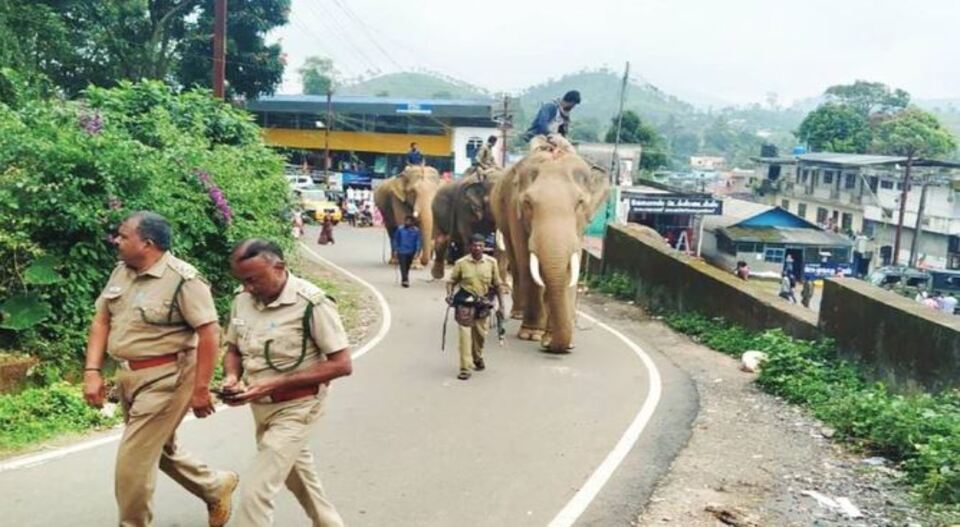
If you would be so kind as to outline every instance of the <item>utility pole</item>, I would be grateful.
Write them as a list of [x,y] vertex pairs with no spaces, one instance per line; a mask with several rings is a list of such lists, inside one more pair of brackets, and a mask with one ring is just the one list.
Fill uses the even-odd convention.
[[508,120],[509,100],[509,94],[504,93],[503,98],[502,115],[502,119],[500,123],[501,133],[501,167],[507,167],[507,150],[508,146],[507,139],[507,132],[509,124]]
[[330,130],[333,123],[332,119],[333,115],[332,108],[332,85],[328,87],[326,94],[327,98],[326,109],[325,138],[324,176],[328,176],[331,167],[330,148],[329,140],[330,136]]
[[907,199],[910,186],[911,176],[911,171],[913,160],[913,153],[908,155],[904,172],[902,193],[900,200],[900,213],[895,234],[894,251],[892,257],[892,265],[897,265],[899,260],[899,255],[901,244],[902,229],[905,220],[906,206]]
[[611,164],[610,182],[614,186],[618,185],[619,168],[618,149],[620,141],[622,125],[623,110],[626,90],[628,81],[630,64],[627,60],[622,81],[617,121],[615,140]]
[[927,195],[929,182],[928,178],[924,176],[922,184],[920,199],[918,207],[917,218],[914,234],[911,243],[909,262],[909,267],[915,267],[919,245],[919,241],[922,235],[923,227],[923,219],[925,208],[925,203]]
[[225,95],[225,45],[227,10],[227,0],[216,0],[215,5],[214,35],[213,50],[213,74],[212,83],[214,96],[219,99],[224,99]]

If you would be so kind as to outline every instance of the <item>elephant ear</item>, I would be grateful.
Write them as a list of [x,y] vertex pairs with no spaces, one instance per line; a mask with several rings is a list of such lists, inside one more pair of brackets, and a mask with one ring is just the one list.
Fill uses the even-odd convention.
[[576,178],[578,183],[583,189],[588,196],[587,201],[588,209],[591,215],[595,212],[602,203],[606,200],[609,188],[608,175],[607,171],[596,165],[590,164],[587,170],[577,172]]
[[402,176],[394,177],[391,183],[390,190],[396,199],[402,202],[406,200],[406,182]]

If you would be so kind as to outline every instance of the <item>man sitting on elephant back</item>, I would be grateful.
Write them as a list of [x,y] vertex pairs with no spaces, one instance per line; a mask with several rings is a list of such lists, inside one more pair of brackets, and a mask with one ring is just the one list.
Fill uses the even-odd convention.
[[[498,316],[503,317],[503,302],[500,288],[501,284],[497,260],[484,254],[485,240],[483,235],[476,234],[471,237],[470,254],[458,260],[453,267],[447,288],[447,302],[455,308],[459,331],[459,347],[460,369],[457,379],[466,380],[471,377],[471,364],[476,371],[484,371],[483,349],[486,335],[489,328],[489,317],[492,306],[492,297],[496,295]],[[460,290],[455,295],[455,289],[459,286]]]
[[492,149],[496,144],[498,140],[496,136],[490,135],[487,140],[477,151],[474,157],[474,166],[477,173],[482,179],[488,171],[498,168],[498,166],[494,155]]
[[580,104],[581,100],[579,91],[570,90],[562,98],[542,105],[536,117],[530,127],[523,136],[524,140],[529,142],[532,138],[539,135],[548,136],[552,134],[559,134],[565,137],[569,131],[570,113],[576,105]]

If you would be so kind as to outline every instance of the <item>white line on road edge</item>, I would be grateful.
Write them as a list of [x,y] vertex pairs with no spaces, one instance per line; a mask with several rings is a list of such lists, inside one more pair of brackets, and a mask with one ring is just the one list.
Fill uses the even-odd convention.
[[[14,459],[0,464],[0,473],[39,465],[74,454],[118,441],[123,432],[119,430],[102,437],[84,441],[68,446],[37,454],[29,455]],[[312,256],[325,265],[331,267],[367,288],[375,297],[381,309],[382,315],[382,324],[376,335],[363,346],[351,354],[352,359],[357,359],[366,353],[384,339],[391,326],[392,317],[389,307],[381,293],[371,284],[352,273],[322,257],[301,242],[301,246]],[[182,422],[187,422],[197,419],[190,413]],[[218,407],[218,410],[232,409],[230,407]]]
[[649,383],[647,396],[637,415],[611,451],[578,491],[549,524],[549,527],[567,527],[573,525],[594,499],[632,449],[652,417],[661,397],[662,383],[658,369],[647,353],[621,332],[583,312],[577,311],[580,315],[609,332],[627,345],[642,361],[648,373]]

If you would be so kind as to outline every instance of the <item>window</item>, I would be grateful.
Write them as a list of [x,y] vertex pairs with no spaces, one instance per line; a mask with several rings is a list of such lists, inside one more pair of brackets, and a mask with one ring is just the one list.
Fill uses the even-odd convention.
[[807,209],[807,205],[803,203],[799,203],[797,209],[797,215],[802,218],[805,218]]
[[841,219],[841,229],[845,232],[852,231],[852,222],[853,218],[852,214],[848,213],[843,213]]
[[818,206],[816,216],[816,222],[821,225],[826,224],[828,216],[828,210]]
[[790,201],[785,199],[781,201],[781,208],[785,210],[789,211],[790,207]]
[[756,243],[746,242],[741,242],[736,244],[738,253],[754,253],[758,252],[758,248]]
[[779,248],[764,248],[764,261],[771,263],[783,263],[785,254],[785,249]]
[[894,185],[892,181],[888,180],[882,180],[880,183],[880,188],[885,189],[893,189]]
[[823,174],[822,183],[827,184],[832,184],[833,182],[834,175],[834,171],[829,170],[825,170]]
[[845,174],[844,179],[844,189],[854,189],[856,186],[856,174]]
[[483,144],[483,138],[474,136],[469,138],[466,144],[465,153],[468,159],[473,160],[476,155],[476,153]]
[[809,169],[805,169],[803,170],[802,181],[806,183],[809,179],[810,174],[810,170]]
[[727,254],[731,255],[736,256],[736,245],[727,237],[723,235],[717,235],[717,246],[720,251]]
[[868,181],[869,182],[869,186],[872,191],[872,192],[876,193],[878,188],[878,177],[874,176],[871,176]]

